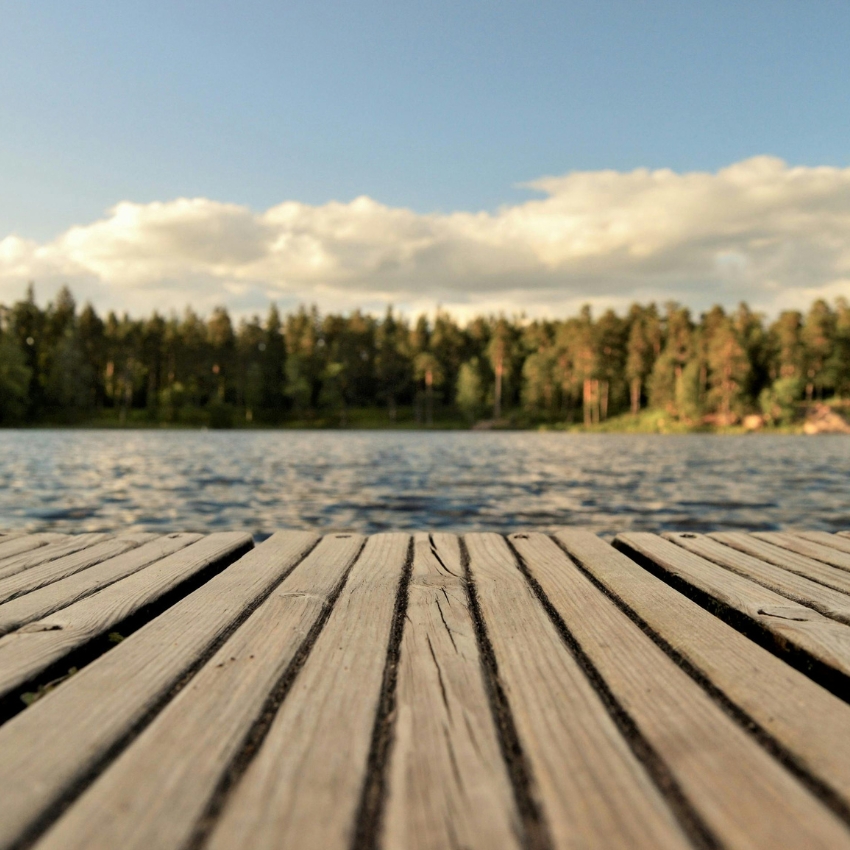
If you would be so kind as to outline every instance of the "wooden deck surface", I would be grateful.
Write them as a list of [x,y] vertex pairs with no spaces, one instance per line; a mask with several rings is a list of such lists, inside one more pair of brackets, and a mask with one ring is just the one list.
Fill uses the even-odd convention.
[[249,534],[0,534],[0,848],[183,850],[443,848],[850,848],[850,535],[819,532],[621,534],[610,545],[587,531],[566,529],[554,534],[319,534],[281,531],[255,547]]

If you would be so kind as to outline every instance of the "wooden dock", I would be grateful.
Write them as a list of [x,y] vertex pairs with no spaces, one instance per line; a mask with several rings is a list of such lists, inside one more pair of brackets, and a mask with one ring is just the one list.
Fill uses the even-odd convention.
[[0,848],[182,850],[472,848],[850,848],[850,532],[621,534],[612,546],[586,531],[566,529],[556,534],[346,534],[278,533],[255,547],[248,534],[5,534],[0,543]]

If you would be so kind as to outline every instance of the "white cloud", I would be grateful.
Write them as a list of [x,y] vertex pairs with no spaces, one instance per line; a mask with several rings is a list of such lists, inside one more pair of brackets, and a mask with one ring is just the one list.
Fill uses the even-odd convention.
[[765,155],[736,163],[715,173],[676,173],[666,170],[580,172],[535,180],[527,186],[545,196],[495,211],[421,215],[406,209],[388,207],[366,197],[314,207],[290,200],[264,212],[201,198],[142,204],[122,201],[100,221],[74,227],[44,245],[12,235],[0,240],[0,301],[18,299],[27,280],[35,280],[41,295],[50,295],[61,282],[68,282],[80,300],[91,298],[100,307],[139,311],[180,309],[188,303],[203,311],[222,302],[238,313],[264,309],[271,298],[284,307],[312,301],[325,309],[382,309],[388,302],[413,312],[439,303],[463,315],[479,311],[524,310],[530,314],[564,314],[584,303],[621,308],[631,301],[678,299],[697,309],[744,300],[771,313],[781,308],[807,306],[814,297],[850,294],[850,169],[793,167]]

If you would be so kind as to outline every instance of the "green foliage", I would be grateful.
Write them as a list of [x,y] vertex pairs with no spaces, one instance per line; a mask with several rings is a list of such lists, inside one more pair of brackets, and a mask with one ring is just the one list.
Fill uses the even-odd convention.
[[87,363],[82,349],[75,334],[71,332],[67,332],[57,341],[46,380],[46,394],[50,405],[71,416],[87,410],[94,404],[92,367]]
[[770,324],[743,304],[730,313],[717,306],[696,319],[680,304],[632,306],[624,317],[609,310],[596,318],[588,307],[566,319],[525,321],[522,317],[478,316],[463,326],[443,311],[411,321],[388,310],[382,318],[360,313],[323,315],[303,307],[283,317],[273,305],[264,320],[254,315],[234,324],[224,307],[203,318],[188,308],[182,316],[154,314],[142,320],[110,313],[101,318],[89,304],[80,310],[66,287],[42,310],[31,286],[22,300],[0,310],[0,425],[75,422],[224,427],[268,425],[387,427],[456,427],[487,417],[514,424],[666,431],[731,424],[759,408],[770,422],[787,425],[805,401],[850,398],[850,305],[841,298],[833,305],[817,300],[806,314],[787,310]]
[[664,409],[675,414],[677,389],[678,372],[681,368],[670,351],[665,350],[656,361],[650,378],[649,397],[651,407],[658,409]]
[[14,424],[22,420],[26,412],[31,374],[31,369],[27,366],[26,357],[14,340],[6,335],[0,337],[0,424]]
[[780,424],[788,424],[794,419],[798,403],[803,391],[803,382],[801,378],[792,376],[778,379],[770,386],[763,389],[759,397],[759,405],[764,416],[770,421]]
[[471,360],[463,363],[459,369],[455,399],[457,407],[469,421],[474,421],[482,415],[484,404],[484,387],[478,358],[472,358]]
[[694,360],[686,364],[675,386],[675,405],[678,416],[681,420],[692,424],[699,422],[704,413],[704,408],[700,385],[700,365],[698,361]]

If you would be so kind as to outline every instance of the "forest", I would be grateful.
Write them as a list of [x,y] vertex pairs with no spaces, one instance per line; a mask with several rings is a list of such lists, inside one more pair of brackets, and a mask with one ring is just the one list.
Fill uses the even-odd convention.
[[153,425],[227,427],[523,427],[656,428],[659,423],[682,429],[730,427],[756,414],[767,427],[790,426],[814,402],[850,400],[850,306],[845,298],[831,304],[817,299],[806,312],[786,311],[769,321],[743,304],[731,312],[717,306],[697,317],[679,303],[633,305],[624,316],[608,310],[595,318],[588,306],[572,317],[548,320],[484,315],[462,325],[446,312],[409,318],[390,309],[380,318],[361,312],[321,315],[317,309],[304,307],[282,316],[273,304],[265,317],[254,316],[235,323],[223,307],[204,318],[188,308],[182,316],[153,314],[145,318],[99,313],[88,303],[80,310],[67,286],[44,309],[38,305],[31,285],[20,302],[0,307],[0,425]]

